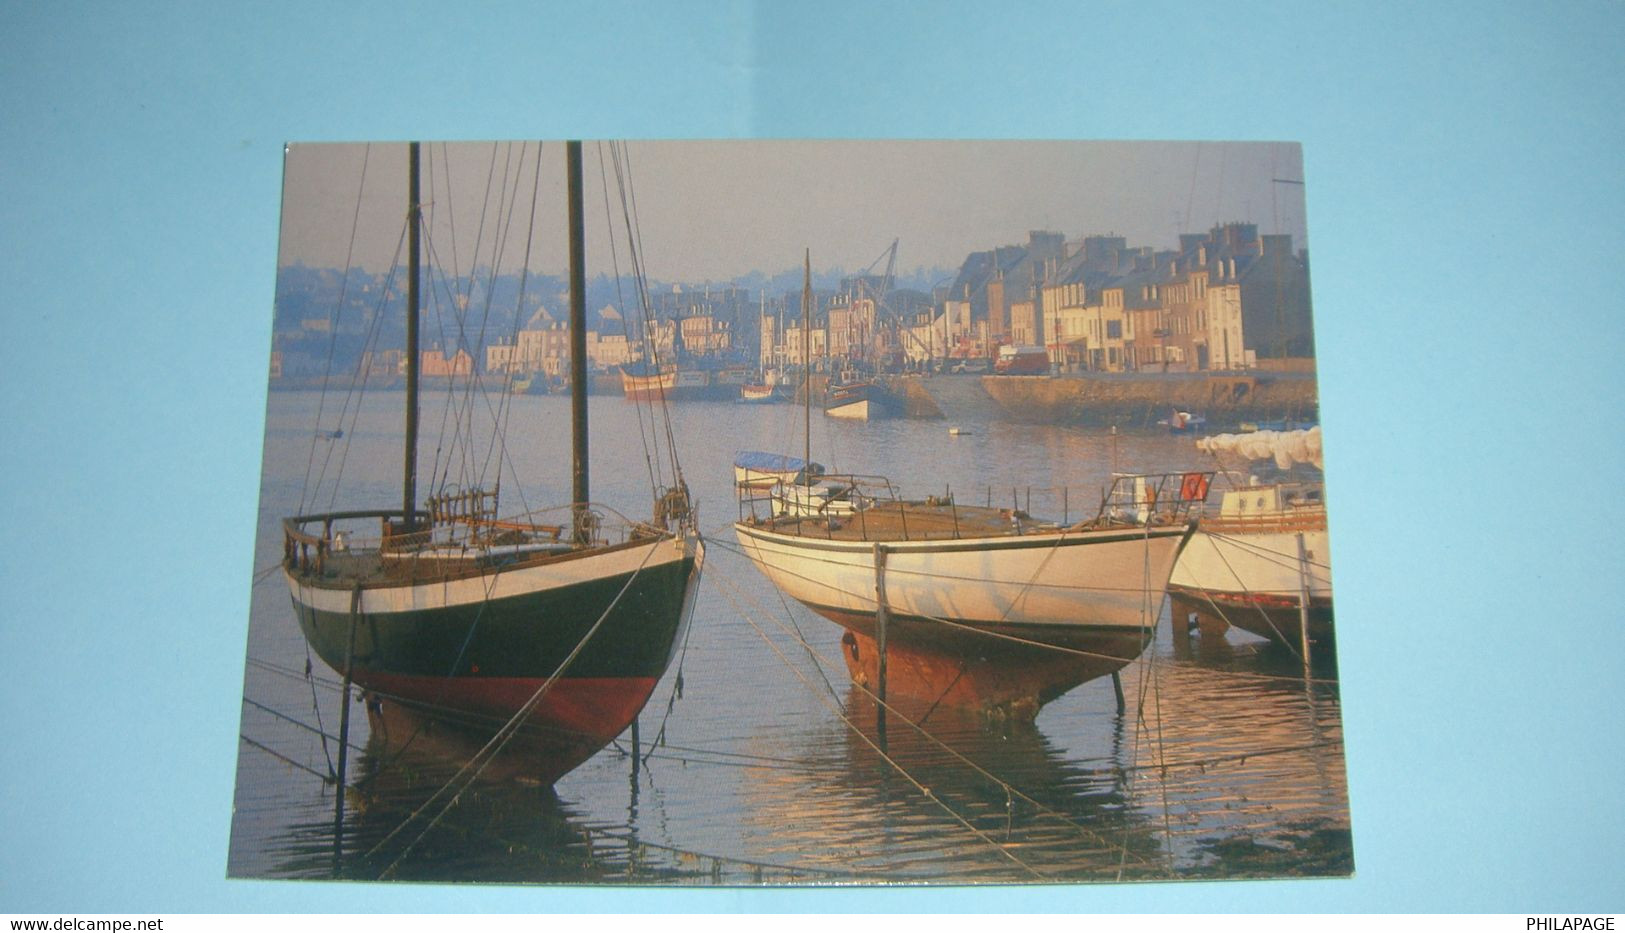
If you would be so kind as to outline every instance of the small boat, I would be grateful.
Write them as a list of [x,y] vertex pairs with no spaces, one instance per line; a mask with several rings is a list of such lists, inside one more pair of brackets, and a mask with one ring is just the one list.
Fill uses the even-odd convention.
[[777,387],[773,385],[764,383],[748,383],[741,386],[739,402],[747,404],[762,404],[773,403],[778,400]]
[[621,368],[621,374],[623,393],[627,399],[641,401],[675,401],[706,398],[711,392],[711,381],[706,371],[667,365],[655,368],[644,365],[626,365]]
[[[1306,619],[1310,640],[1329,641],[1333,633],[1333,605],[1324,483],[1319,481],[1263,482],[1253,478],[1223,493],[1217,514],[1204,517],[1171,578],[1170,590],[1181,608],[1296,648],[1302,643]],[[1218,457],[1224,455],[1271,463],[1277,470],[1324,469],[1321,430],[1317,427],[1306,430],[1216,435],[1196,440],[1197,449]]]
[[885,412],[885,389],[873,380],[858,380],[830,384],[825,404],[825,414],[830,417],[851,420],[866,420],[882,416]]
[[[444,712],[538,735],[544,751],[531,777],[548,785],[595,754],[632,723],[670,663],[691,612],[704,552],[680,475],[672,487],[656,489],[653,521],[605,520],[613,511],[588,501],[586,405],[577,406],[572,422],[574,495],[555,522],[536,512],[499,519],[497,491],[437,488],[421,506],[416,495],[420,206],[418,191],[419,146],[409,147],[407,375],[404,477],[399,509],[370,505],[285,518],[283,574],[303,636],[322,661],[369,693],[372,701],[403,704],[430,715]],[[571,206],[571,323],[585,330],[584,268],[581,253],[580,143],[566,147]],[[576,359],[576,393],[584,392],[586,360]]]
[[1283,418],[1257,421],[1239,422],[1238,430],[1245,433],[1268,432],[1282,432],[1300,430],[1306,430],[1316,427],[1314,422]]
[[804,472],[816,476],[824,472],[821,465],[785,455],[753,451],[737,453],[735,460],[735,486],[764,489],[768,489],[780,483],[794,483],[802,480]]
[[1333,607],[1324,487],[1318,483],[1248,484],[1223,492],[1217,515],[1204,516],[1171,575],[1169,589],[1182,609],[1192,611],[1297,649],[1303,636],[1302,622],[1307,617],[1309,638],[1323,643],[1332,637]]
[[522,395],[530,392],[534,383],[534,374],[526,374],[526,375],[513,379],[509,386],[510,393],[516,395]]
[[1185,411],[1175,410],[1168,419],[1162,419],[1157,422],[1158,426],[1165,427],[1173,434],[1197,433],[1206,429],[1207,420],[1204,416]]

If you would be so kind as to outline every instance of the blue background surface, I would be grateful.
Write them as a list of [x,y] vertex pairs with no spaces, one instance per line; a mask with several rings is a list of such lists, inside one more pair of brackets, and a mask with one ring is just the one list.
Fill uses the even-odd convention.
[[[0,630],[0,912],[723,910],[1386,911],[1617,911],[1622,907],[1621,680],[1625,641],[1619,610],[1625,213],[1622,192],[1625,8],[1617,3],[1068,4],[650,3],[445,5],[0,3]],[[938,890],[617,890],[240,882],[223,878],[235,766],[284,141],[569,137],[928,137],[1290,140],[1304,145],[1328,473],[1336,486],[1333,534],[1357,875],[1353,880]]]

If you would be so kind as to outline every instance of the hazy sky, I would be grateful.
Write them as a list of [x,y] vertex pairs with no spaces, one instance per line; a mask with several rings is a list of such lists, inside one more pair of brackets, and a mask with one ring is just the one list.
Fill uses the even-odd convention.
[[[1115,232],[1136,246],[1173,247],[1180,233],[1204,232],[1217,222],[1253,221],[1263,233],[1290,233],[1295,247],[1306,247],[1304,185],[1302,159],[1295,143],[904,141],[743,141],[635,141],[625,144],[647,273],[653,278],[681,282],[725,281],[754,270],[772,272],[799,265],[803,248],[810,248],[814,269],[867,267],[898,237],[898,269],[957,268],[969,252],[1025,242],[1030,229],[1058,230],[1069,238]],[[280,262],[343,268],[355,224],[354,263],[374,273],[387,270],[399,242],[406,181],[405,144],[292,144],[286,156]],[[489,264],[498,209],[512,210],[502,268],[518,268],[537,167],[537,143],[424,143],[423,189],[437,261],[449,270],[455,264],[466,271],[478,243],[482,262]],[[564,145],[542,143],[532,268],[562,274],[564,263]],[[608,270],[604,183],[608,173],[616,230],[624,229],[608,146],[589,141],[583,145],[589,275]],[[618,233],[621,268],[626,269],[624,233]]]

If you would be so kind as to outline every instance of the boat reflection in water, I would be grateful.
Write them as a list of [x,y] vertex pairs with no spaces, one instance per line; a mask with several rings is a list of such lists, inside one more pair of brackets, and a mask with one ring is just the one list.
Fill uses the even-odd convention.
[[[277,875],[286,877],[363,879],[529,881],[600,881],[609,871],[597,862],[590,839],[576,823],[578,817],[558,798],[547,778],[553,768],[549,742],[537,747],[538,733],[523,730],[481,770],[464,768],[490,739],[494,730],[462,717],[452,719],[429,717],[369,693],[358,700],[365,706],[370,736],[356,759],[357,776],[348,790],[342,838],[335,841],[332,819],[292,826],[283,840],[284,855]],[[434,795],[450,785],[460,789],[445,810]]]
[[[1030,722],[1012,722],[1001,728],[989,728],[984,718],[940,707],[918,729],[907,720],[923,713],[916,703],[893,704],[882,725],[873,695],[854,685],[842,704],[846,725],[833,726],[801,751],[815,755],[799,768],[765,767],[750,776],[745,812],[749,846],[768,850],[768,858],[828,872],[834,879],[862,882],[1004,883],[1152,878],[1168,875],[1153,824],[1127,802],[1125,776],[1113,767],[1090,768],[1071,761]],[[772,748],[763,745],[764,758],[774,758]]]

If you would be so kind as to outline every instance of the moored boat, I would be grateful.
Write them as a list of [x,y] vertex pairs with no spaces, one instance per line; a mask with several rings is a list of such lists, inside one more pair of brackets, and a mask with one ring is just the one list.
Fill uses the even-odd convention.
[[[1171,579],[1170,589],[1181,608],[1296,648],[1302,644],[1305,619],[1310,639],[1329,643],[1333,634],[1333,605],[1324,483],[1314,478],[1265,482],[1252,478],[1223,492],[1217,513],[1205,516]],[[1318,478],[1323,467],[1321,430],[1314,427],[1304,430],[1217,435],[1196,441],[1197,448],[1218,458],[1226,455],[1265,462],[1280,471],[1305,471]]]
[[[418,145],[409,149],[406,427],[401,507],[312,512],[285,519],[283,573],[302,632],[321,660],[382,703],[401,703],[430,714],[445,711],[484,719],[502,732],[523,725],[545,750],[532,777],[549,784],[593,755],[631,724],[666,669],[690,615],[704,554],[679,473],[672,487],[656,490],[653,521],[605,520],[615,512],[589,500],[584,359],[574,359],[573,457],[572,501],[554,516],[538,511],[500,519],[497,491],[439,488],[420,508],[416,497],[419,240]],[[566,146],[570,198],[571,326],[586,330],[579,143]]]
[[736,487],[770,489],[777,485],[794,483],[806,476],[822,475],[823,469],[821,465],[785,455],[755,451],[744,451],[737,454],[734,462]]
[[859,380],[831,384],[828,388],[824,411],[830,417],[852,420],[866,420],[884,415],[884,389],[872,380]]
[[1326,642],[1332,637],[1333,605],[1324,486],[1307,483],[1255,483],[1224,491],[1217,514],[1205,516],[1182,554],[1168,585],[1181,607],[1295,648],[1301,643],[1303,619],[1307,618],[1310,639]]
[[[1086,681],[1116,671],[1137,657],[1151,637],[1170,572],[1193,526],[1199,500],[1183,497],[1211,473],[1119,476],[1095,518],[1063,526],[1008,509],[958,505],[951,497],[908,500],[896,495],[894,486],[878,477],[820,476],[815,483],[787,483],[769,490],[742,486],[736,536],[743,551],[766,577],[788,595],[844,628],[843,657],[855,682],[873,684],[879,679],[878,615],[885,609],[888,665],[907,667],[897,684],[936,704],[1030,719],[1042,704]],[[795,508],[797,502],[816,501],[818,487],[841,486],[842,494],[812,508]]]
[[766,404],[778,401],[777,387],[767,383],[748,382],[740,387],[740,402],[748,404]]

